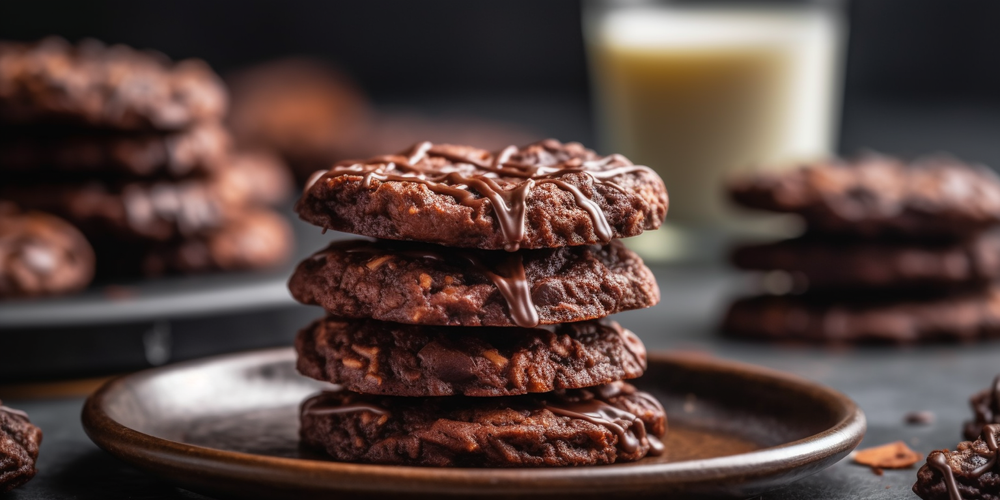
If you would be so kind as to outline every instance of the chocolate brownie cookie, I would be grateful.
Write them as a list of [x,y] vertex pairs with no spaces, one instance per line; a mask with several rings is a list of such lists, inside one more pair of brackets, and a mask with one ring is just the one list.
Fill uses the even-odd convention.
[[57,173],[77,176],[92,175],[139,177],[166,177],[179,178],[194,175],[203,175],[215,171],[224,164],[231,145],[229,134],[218,124],[204,124],[188,130],[170,133],[141,132],[128,134],[70,131],[65,129],[33,131],[29,134],[16,133],[12,130],[0,130],[0,178],[40,178]]
[[181,130],[202,121],[219,121],[226,111],[227,93],[221,81],[203,61],[193,60],[172,63],[159,53],[141,52],[122,45],[107,46],[94,40],[86,40],[74,46],[59,38],[48,38],[32,44],[9,42],[0,43],[0,121],[8,123],[62,123],[120,130]]
[[917,479],[912,491],[925,500],[996,500],[1000,499],[1000,467],[997,463],[998,443],[1000,436],[1000,425],[991,424],[983,427],[977,440],[960,442],[955,451],[941,450],[929,453],[926,464],[918,470]]
[[869,237],[893,234],[922,239],[966,236],[1000,223],[1000,179],[986,167],[970,166],[951,159],[940,158],[926,159],[909,164],[885,157],[868,157],[858,161],[820,163],[789,171],[762,173],[736,180],[729,186],[730,194],[736,202],[748,207],[803,215],[812,230],[823,233],[851,234]]
[[288,284],[292,294],[301,303],[322,305],[331,315],[353,318],[368,318],[412,324],[480,326],[532,326],[599,318],[621,311],[652,306],[659,302],[659,291],[653,275],[638,256],[618,241],[602,246],[595,245],[509,252],[451,248],[409,242],[352,240],[337,242],[300,263]]
[[994,380],[990,388],[982,391],[974,395],[969,401],[974,413],[974,420],[966,422],[963,433],[966,439],[971,440],[975,440],[985,425],[992,424],[1000,424],[1000,374]]
[[338,461],[401,465],[477,467],[528,467],[596,465],[639,460],[645,456],[662,452],[660,438],[666,433],[666,416],[661,406],[652,396],[638,391],[629,384],[619,382],[594,388],[498,398],[447,397],[443,398],[413,398],[363,395],[347,391],[323,393],[304,402],[301,413],[301,438],[306,445],[324,450]]
[[89,284],[94,275],[95,257],[91,246],[78,230],[63,220],[47,214],[36,212],[19,213],[12,204],[0,202],[0,298],[27,297],[62,294],[78,291]]
[[41,430],[30,423],[26,413],[3,406],[0,402],[0,493],[4,493],[24,484],[32,479],[36,472],[35,465],[38,457],[42,434]]
[[611,320],[598,320],[536,328],[444,327],[417,326],[371,320],[345,320],[329,317],[317,321],[299,332],[296,342],[299,371],[306,376],[338,384],[349,390],[363,393],[402,396],[444,396],[459,395],[489,397],[545,392],[560,389],[584,388],[641,376],[646,366],[646,353],[642,342],[632,333]]
[[520,148],[510,147],[496,153],[468,146],[419,143],[403,153],[358,161],[344,161],[312,178],[295,209],[304,220],[325,228],[385,239],[420,241],[448,246],[493,249],[543,248],[605,243],[614,238],[633,236],[660,226],[668,208],[664,184],[650,168],[633,165],[621,155],[602,157],[576,143],[563,144],[552,139]]
[[958,241],[917,244],[897,241],[845,240],[816,237],[806,237],[767,244],[738,247],[733,253],[732,261],[738,268],[764,271],[781,270],[793,273],[802,278],[809,289],[854,288],[884,288],[937,287],[987,283],[1000,277],[1000,234],[981,234]]
[[229,219],[220,227],[198,235],[165,242],[124,242],[112,240],[99,240],[95,242],[98,254],[98,274],[103,277],[147,276],[152,277],[170,274],[190,274],[217,271],[232,271],[269,268],[285,262],[292,253],[294,236],[287,221],[282,216],[265,209],[248,209],[242,210]]
[[34,184],[0,184],[0,197],[11,200],[26,208],[49,212],[65,218],[77,226],[93,241],[109,238],[117,240],[168,241],[201,235],[219,228],[228,220],[235,217],[246,206],[276,197],[275,191],[287,189],[287,174],[280,170],[273,174],[260,170],[274,167],[266,163],[248,168],[245,161],[227,166],[215,176],[205,179],[187,179],[176,181],[138,181]]
[[723,330],[736,337],[791,341],[840,343],[845,342],[875,342],[908,343],[941,340],[974,340],[1000,334],[1000,289],[992,287],[950,294],[938,294],[922,297],[894,297],[853,295],[850,299],[825,296],[762,296],[739,300],[731,305],[723,324]]

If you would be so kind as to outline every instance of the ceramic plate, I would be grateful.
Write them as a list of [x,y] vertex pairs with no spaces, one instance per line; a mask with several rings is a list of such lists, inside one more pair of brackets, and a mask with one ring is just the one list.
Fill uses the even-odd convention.
[[238,354],[157,368],[112,380],[88,399],[83,412],[83,424],[90,438],[105,450],[127,462],[187,489],[211,495],[238,498],[342,498],[346,495],[425,496],[623,496],[677,494],[744,497],[779,487],[829,467],[853,450],[864,436],[865,418],[859,408],[842,394],[791,375],[709,357],[675,354],[652,354],[647,373],[634,383],[658,398],[667,410],[669,425],[665,456],[609,466],[532,469],[450,469],[349,464],[331,461],[299,446],[297,408],[301,401],[325,386],[301,376],[294,370],[294,353],[288,348]]

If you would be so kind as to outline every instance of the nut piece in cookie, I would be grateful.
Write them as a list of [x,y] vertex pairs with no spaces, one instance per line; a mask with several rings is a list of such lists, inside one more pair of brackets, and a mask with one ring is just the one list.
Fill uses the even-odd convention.
[[440,398],[413,398],[364,395],[346,391],[323,393],[304,402],[301,409],[301,438],[307,446],[320,449],[340,461],[400,465],[451,467],[532,467],[598,465],[632,461],[664,452],[660,439],[666,432],[666,415],[656,399],[626,383],[618,382],[594,388],[497,398],[444,397]]
[[866,237],[894,235],[923,239],[963,237],[1000,223],[1000,178],[986,167],[967,165],[950,158],[929,158],[910,163],[879,156],[871,156],[854,161],[833,161],[809,165],[793,170],[755,174],[735,179],[729,186],[730,196],[739,204],[751,208],[799,214],[804,217],[811,230],[826,234],[848,234]]
[[919,469],[913,490],[921,499],[928,500],[995,499],[1000,497],[1000,466],[997,459],[1000,424],[990,424],[983,427],[978,438],[973,441],[966,441],[959,443],[955,451],[943,450],[931,452],[928,456],[926,464]]
[[335,316],[350,318],[371,318],[408,324],[479,326],[533,326],[595,319],[626,310],[649,307],[659,302],[659,291],[652,273],[638,256],[616,240],[605,246],[594,245],[510,252],[452,248],[409,242],[352,240],[336,242],[299,264],[289,283],[292,296],[304,304],[318,304]]
[[29,297],[64,294],[79,291],[89,284],[94,275],[95,257],[92,247],[78,230],[60,218],[40,212],[21,213],[10,203],[0,202],[0,298]]
[[326,172],[319,172],[311,179],[295,209],[302,219],[320,227],[378,238],[426,242],[448,246],[512,251],[521,248],[535,249],[603,243],[658,228],[667,213],[667,193],[662,181],[650,168],[634,165],[620,154],[603,157],[577,143],[564,144],[551,139],[520,148],[512,146],[495,153],[469,146],[420,143],[401,153],[357,161],[342,161]]
[[316,321],[299,333],[295,343],[298,356],[297,368],[306,376],[340,385],[349,390],[367,394],[402,396],[444,396],[461,395],[481,397],[508,396],[589,387],[641,376],[646,366],[646,350],[636,335],[610,320],[596,320],[536,328],[446,327],[417,326],[371,320],[345,320],[330,317]]
[[38,457],[42,436],[41,430],[32,424],[24,412],[6,407],[0,403],[0,493],[6,492],[24,484],[32,479],[36,472],[35,465]]

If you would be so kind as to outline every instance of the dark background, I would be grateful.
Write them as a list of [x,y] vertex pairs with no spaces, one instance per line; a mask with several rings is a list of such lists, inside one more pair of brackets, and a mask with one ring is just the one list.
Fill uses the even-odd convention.
[[[513,0],[497,1],[431,0],[379,0],[359,2],[268,1],[206,1],[136,2],[123,0],[91,2],[61,1],[6,2],[0,6],[0,38],[32,40],[55,32],[72,40],[88,36],[143,48],[155,48],[175,58],[202,57],[224,75],[254,62],[295,54],[315,55],[333,61],[355,76],[380,106],[404,106],[428,112],[462,113],[519,122],[564,139],[591,141],[586,67],[580,23],[581,2],[574,0]],[[990,145],[1000,131],[1000,66],[998,62],[1000,2],[989,0],[858,0],[844,4],[850,27],[841,148],[846,153],[869,147],[904,156],[945,149],[970,159],[1000,164],[1000,151]]]

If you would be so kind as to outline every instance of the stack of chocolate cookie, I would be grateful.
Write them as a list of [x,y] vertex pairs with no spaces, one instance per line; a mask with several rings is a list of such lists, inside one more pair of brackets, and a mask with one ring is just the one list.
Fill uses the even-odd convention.
[[174,63],[158,54],[86,40],[75,46],[54,37],[34,44],[0,42],[0,199],[11,200],[26,209],[50,212],[75,224],[95,247],[99,274],[192,272],[262,267],[282,261],[290,252],[290,229],[283,219],[264,207],[287,193],[291,180],[282,163],[268,156],[233,153],[228,132],[221,124],[228,96],[219,78],[201,61],[190,60]]
[[301,303],[321,305],[328,314],[299,333],[296,342],[299,370],[305,375],[341,386],[303,402],[301,417],[303,442],[340,460],[384,464],[493,467],[587,465],[630,461],[660,452],[667,419],[658,401],[622,381],[640,376],[646,367],[645,349],[639,338],[604,316],[656,304],[660,295],[653,276],[639,257],[615,240],[659,227],[668,208],[665,188],[656,174],[617,155],[601,157],[577,144],[548,140],[521,148],[511,146],[497,153],[472,147],[421,143],[400,154],[343,162],[313,176],[296,208],[302,219],[322,227],[381,239],[336,242],[300,263],[290,281],[291,293]]
[[807,222],[806,234],[796,239],[735,249],[733,260],[737,267],[778,274],[783,288],[797,293],[777,296],[767,295],[738,300],[729,309],[723,328],[732,334],[744,337],[830,342],[914,342],[940,339],[971,340],[1000,333],[1000,291],[994,282],[1000,275],[1000,238],[993,230],[1000,221],[1000,178],[984,167],[973,167],[948,158],[926,159],[908,164],[890,158],[873,156],[856,161],[817,164],[790,171],[757,175],[737,180],[729,188],[733,200],[747,207],[798,214]]

